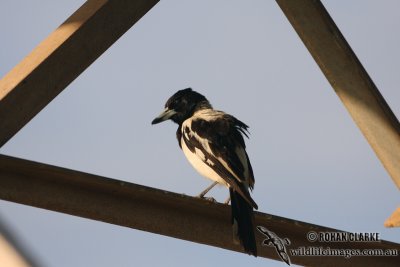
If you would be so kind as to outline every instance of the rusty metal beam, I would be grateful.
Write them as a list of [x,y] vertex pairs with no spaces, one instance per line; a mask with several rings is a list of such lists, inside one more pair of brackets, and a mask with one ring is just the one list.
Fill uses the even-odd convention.
[[41,43],[24,59],[0,81],[0,147],[3,145],[79,75],[105,51],[135,23],[153,7],[160,0],[88,0],[70,17]]
[[[229,206],[179,194],[85,173],[16,158],[0,155],[0,199],[105,222],[213,246],[235,251],[243,252],[241,247],[232,243],[232,231],[230,223],[230,210]],[[316,242],[312,243],[308,242],[306,236],[309,231],[320,232],[332,232],[337,230],[284,218],[258,212],[256,212],[256,224],[266,227],[281,237],[288,237],[292,244],[287,248],[309,247],[307,246],[353,249],[395,249],[400,250],[400,244],[385,241],[374,243],[359,242],[347,243],[336,243],[332,242],[322,243]],[[308,257],[290,256],[292,263],[310,266],[350,266],[382,266],[398,266],[399,257],[353,257],[349,260],[342,257]],[[278,256],[274,248],[261,245],[263,238],[258,232],[256,237],[258,245],[259,256],[279,260]]]
[[400,188],[400,124],[396,117],[343,36],[322,4],[319,0],[276,0],[278,4],[298,34],[337,94],[384,166],[396,185]]

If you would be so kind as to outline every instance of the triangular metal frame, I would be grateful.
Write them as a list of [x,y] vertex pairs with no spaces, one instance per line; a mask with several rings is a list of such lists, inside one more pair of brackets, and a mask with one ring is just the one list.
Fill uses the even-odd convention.
[[[144,230],[154,232],[233,250],[240,251],[240,247],[233,245],[224,235],[230,227],[220,216],[227,217],[228,208],[218,204],[212,204],[188,197],[83,173],[0,155],[0,198],[6,200],[49,209]],[[76,78],[120,37],[158,2],[157,0],[89,0],[81,7],[0,81],[0,146],[2,146]],[[276,0],[303,41],[377,155],[397,186],[400,187],[400,124],[320,1],[298,0]],[[140,220],[140,227],[132,216],[124,217],[117,211],[110,210],[108,214],[101,214],[103,199],[92,198],[90,209],[80,211],[74,202],[68,202],[67,193],[82,193],[78,197],[84,197],[90,190],[111,190],[107,196],[108,200],[124,206],[127,210],[137,208],[141,205],[149,205],[160,212],[160,208],[152,197],[160,198],[174,209],[164,209],[165,216],[175,214],[172,210],[180,209],[179,215],[194,223],[193,218],[208,217],[205,223],[210,233],[203,231],[199,241],[199,232],[180,235],[178,227],[171,224],[152,226],[152,218],[143,214],[134,214],[145,216]],[[307,246],[311,244],[304,237],[310,229],[323,232],[326,228],[257,212],[257,221],[281,227],[282,233],[298,246]],[[57,192],[64,195],[65,203],[58,203],[45,196],[21,194],[33,184],[42,190],[57,190],[50,186],[59,180]],[[378,262],[387,266],[396,266],[398,257],[356,257],[351,260],[352,266],[375,266]],[[293,257],[292,262],[309,266],[319,266],[323,263],[342,265],[341,259],[336,257]],[[260,256],[275,259],[280,259],[276,255],[259,244]],[[140,192],[144,193],[139,203],[130,206],[125,202]],[[350,248],[359,249],[370,248],[363,243],[352,243]],[[399,248],[399,244],[382,242],[382,248]],[[221,213],[210,215],[210,205]],[[184,209],[195,206],[197,211],[188,212]],[[338,244],[325,243],[324,246],[338,247]],[[69,191],[77,188],[85,188],[82,190]]]

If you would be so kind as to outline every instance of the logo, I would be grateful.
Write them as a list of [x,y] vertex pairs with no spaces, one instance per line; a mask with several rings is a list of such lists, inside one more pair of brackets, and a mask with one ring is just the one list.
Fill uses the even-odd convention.
[[257,230],[267,238],[263,240],[262,245],[266,246],[275,247],[275,249],[280,258],[287,264],[290,265],[290,258],[287,252],[286,246],[290,245],[291,243],[289,239],[287,238],[282,238],[278,237],[275,233],[262,226],[256,226]]

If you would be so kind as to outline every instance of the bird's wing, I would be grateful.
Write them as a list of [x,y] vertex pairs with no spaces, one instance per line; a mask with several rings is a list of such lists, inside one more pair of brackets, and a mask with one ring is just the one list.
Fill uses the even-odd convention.
[[246,134],[247,126],[232,116],[219,112],[214,117],[210,116],[195,116],[183,123],[182,128],[182,138],[189,150],[196,155],[206,164],[210,167],[236,191],[240,193],[244,199],[250,203],[255,209],[257,206],[250,196],[247,187],[253,188],[254,182],[254,178],[252,168],[247,154],[245,150],[245,144],[242,134]]

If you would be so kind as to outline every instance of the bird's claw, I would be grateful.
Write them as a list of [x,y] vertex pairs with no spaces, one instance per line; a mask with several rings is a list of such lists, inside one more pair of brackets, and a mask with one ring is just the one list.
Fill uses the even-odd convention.
[[205,200],[215,203],[217,203],[216,199],[215,199],[212,197],[204,197]]
[[216,199],[215,199],[212,197],[206,197],[203,195],[204,196],[201,195],[196,196],[201,199],[203,199],[213,203],[217,203]]

